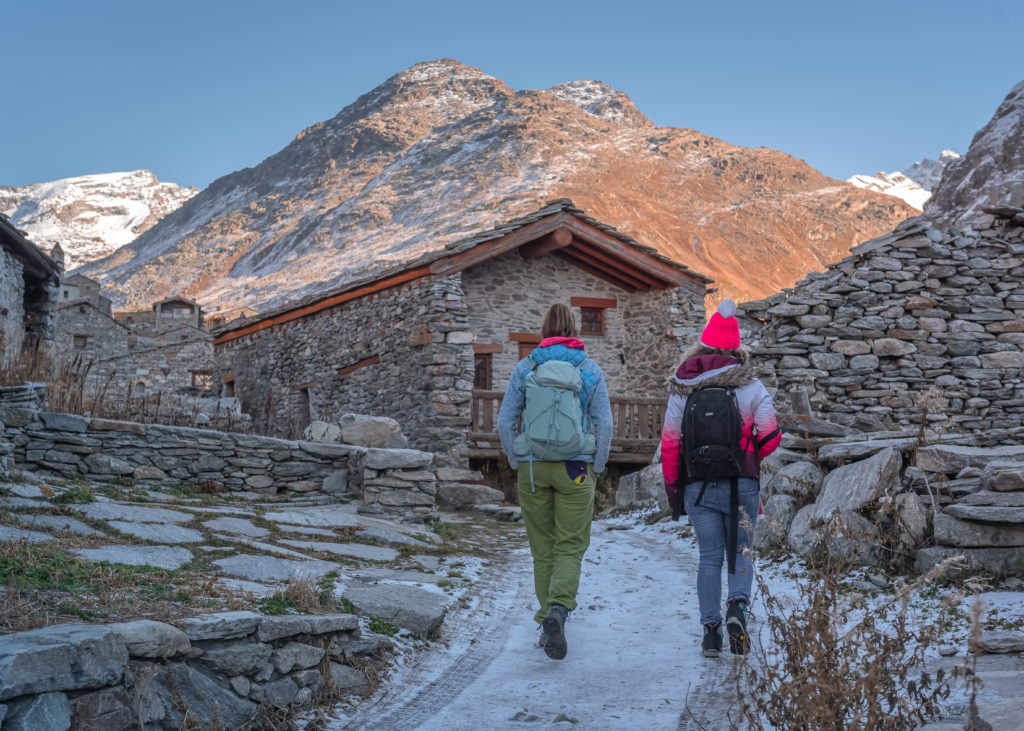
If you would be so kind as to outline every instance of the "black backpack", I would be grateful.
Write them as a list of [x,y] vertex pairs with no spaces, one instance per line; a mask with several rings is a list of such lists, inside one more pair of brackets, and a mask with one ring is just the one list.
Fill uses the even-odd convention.
[[744,457],[740,444],[742,436],[742,419],[734,389],[723,387],[706,387],[691,392],[687,398],[681,428],[681,456],[688,480],[728,478],[741,476]]

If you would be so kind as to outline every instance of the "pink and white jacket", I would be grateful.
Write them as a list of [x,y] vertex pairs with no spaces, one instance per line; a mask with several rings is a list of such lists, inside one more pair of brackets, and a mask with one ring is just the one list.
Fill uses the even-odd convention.
[[670,392],[661,439],[661,461],[666,493],[672,505],[680,478],[681,463],[680,456],[682,419],[688,394],[700,387],[715,386],[732,387],[735,392],[742,419],[741,447],[745,454],[742,476],[758,478],[760,460],[773,452],[779,445],[781,438],[771,397],[752,369],[729,355],[701,355],[684,361],[670,382]]

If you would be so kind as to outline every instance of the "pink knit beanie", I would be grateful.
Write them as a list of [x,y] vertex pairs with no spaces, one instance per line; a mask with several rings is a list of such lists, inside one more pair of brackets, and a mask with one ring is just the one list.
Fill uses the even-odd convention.
[[734,316],[736,309],[736,303],[730,299],[726,299],[719,306],[717,311],[711,317],[700,338],[700,343],[708,347],[726,350],[735,350],[740,348],[740,335],[738,323]]

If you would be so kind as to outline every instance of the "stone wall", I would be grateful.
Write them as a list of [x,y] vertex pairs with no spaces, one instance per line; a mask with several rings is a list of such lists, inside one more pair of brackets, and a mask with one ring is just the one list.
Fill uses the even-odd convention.
[[20,261],[10,255],[6,249],[0,247],[0,367],[4,366],[19,355],[24,335],[24,288],[23,269]]
[[974,222],[972,228],[939,230],[913,218],[891,234],[855,248],[852,255],[821,273],[814,273],[791,289],[765,300],[743,304],[765,382],[778,387],[780,408],[787,409],[786,392],[806,390],[813,412],[836,423],[870,430],[926,422],[961,432],[1021,426],[1024,417],[1024,227],[987,215]]
[[[510,341],[510,333],[521,332],[539,334],[544,315],[553,303],[569,304],[572,297],[615,299],[616,307],[604,310],[605,335],[583,335],[588,354],[602,367],[611,396],[661,396],[664,392],[664,379],[677,364],[680,346],[687,331],[678,324],[690,320],[703,324],[703,298],[684,289],[631,293],[595,277],[557,257],[545,256],[527,261],[514,251],[483,262],[462,273],[471,330],[476,336],[476,343],[502,346],[501,352],[492,354],[492,390],[503,390],[519,357],[518,343]],[[573,308],[579,325],[580,308]]]
[[21,468],[51,470],[71,477],[82,474],[101,481],[127,477],[137,482],[197,483],[211,481],[223,489],[270,494],[328,494],[351,493],[390,512],[428,512],[433,507],[436,488],[432,454],[408,449],[379,449],[324,442],[299,441],[198,429],[118,421],[0,406],[0,421],[6,428],[0,437],[14,445],[14,462]]
[[468,427],[473,373],[473,354],[460,275],[435,279],[423,278],[362,297],[316,313],[215,345],[215,384],[233,378],[233,392],[258,425],[265,423],[271,431],[284,435],[296,435],[314,419],[333,422],[349,412],[392,417],[402,424],[412,446],[453,454],[461,444]]
[[29,729],[99,729],[121,731],[129,729],[238,728],[259,717],[261,704],[289,710],[310,706],[325,687],[347,694],[368,690],[367,674],[353,664],[373,664],[389,642],[374,635],[361,636],[358,619],[351,614],[263,616],[247,611],[213,613],[179,621],[174,625],[145,619],[108,625],[57,625],[0,637],[0,720],[5,727]]

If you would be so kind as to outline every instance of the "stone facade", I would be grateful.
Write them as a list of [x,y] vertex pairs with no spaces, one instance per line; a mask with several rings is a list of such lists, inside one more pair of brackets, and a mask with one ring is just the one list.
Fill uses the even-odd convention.
[[4,365],[16,357],[20,351],[24,335],[24,282],[21,262],[4,248],[0,247],[0,365]]
[[780,408],[787,409],[786,392],[801,390],[809,394],[812,411],[836,423],[868,430],[926,423],[959,431],[976,431],[1021,426],[1024,416],[1024,226],[986,214],[969,228],[938,230],[914,218],[890,234],[855,248],[852,256],[768,299],[741,305],[749,318],[765,382],[778,387]]
[[62,306],[69,303],[81,301],[87,302],[100,312],[107,315],[111,315],[112,303],[110,299],[102,295],[100,285],[97,281],[79,274],[62,279],[60,291],[60,302]]
[[336,421],[347,412],[387,416],[401,422],[412,446],[441,452],[457,443],[468,426],[473,372],[472,341],[460,274],[434,279],[426,277],[370,294],[309,315],[216,344],[214,381],[225,384],[226,394],[236,396],[258,424],[265,424],[269,432],[289,436],[299,434],[312,420]]
[[[604,334],[582,334],[588,354],[602,367],[611,396],[661,396],[664,392],[664,379],[678,363],[680,345],[704,318],[703,298],[683,288],[631,293],[595,277],[562,259],[548,256],[526,261],[514,251],[483,262],[463,272],[462,279],[469,316],[469,327],[477,344],[501,346],[501,351],[491,354],[491,389],[503,391],[514,367],[519,360],[519,343],[510,339],[511,333],[533,333],[539,338],[541,323],[550,305],[557,303],[570,304],[573,297],[613,300],[616,306],[603,309]],[[581,307],[573,307],[579,325]]]
[[53,347],[54,327],[59,291],[60,270],[57,264],[38,249],[4,218],[0,218],[0,367],[7,366],[20,355],[24,345],[40,341],[46,354],[51,354]]

